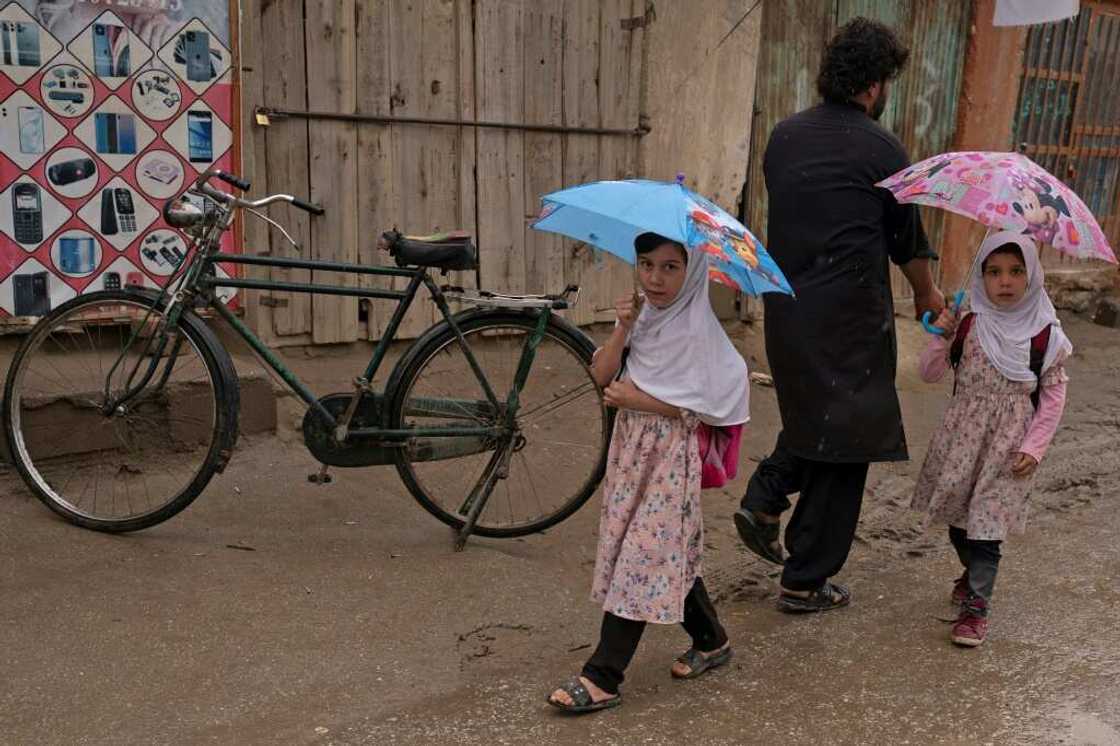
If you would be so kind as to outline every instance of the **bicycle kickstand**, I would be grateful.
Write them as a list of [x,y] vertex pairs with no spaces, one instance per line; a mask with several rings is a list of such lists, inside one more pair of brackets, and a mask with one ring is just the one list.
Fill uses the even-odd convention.
[[478,520],[492,492],[497,480],[508,478],[509,472],[509,464],[512,453],[513,442],[509,441],[499,458],[498,462],[488,473],[471,501],[466,520],[462,528],[457,532],[454,544],[454,552],[462,551]]
[[454,551],[459,552],[463,550],[470,535],[473,531],[478,518],[489,497],[490,490],[485,490],[484,493],[477,496],[473,502],[468,514],[466,521],[461,529],[457,532],[454,544]]

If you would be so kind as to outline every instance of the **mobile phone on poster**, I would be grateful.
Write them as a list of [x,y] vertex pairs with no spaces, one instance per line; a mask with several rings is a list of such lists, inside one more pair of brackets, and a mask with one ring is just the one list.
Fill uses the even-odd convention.
[[32,106],[20,106],[18,110],[19,144],[20,152],[27,154],[40,154],[45,151],[44,138],[44,121],[42,109]]
[[123,154],[136,154],[136,138],[135,115],[131,114],[117,114],[117,152]]
[[130,189],[117,187],[113,190],[115,210],[121,224],[121,230],[125,232],[136,232],[136,224],[135,209]]
[[214,72],[211,62],[209,46],[209,33],[193,30],[183,33],[183,48],[188,80],[194,82],[203,82],[211,80]]
[[0,63],[6,66],[10,66],[14,64],[13,51],[15,47],[14,38],[14,23],[6,21],[0,21],[0,39],[2,39],[2,57],[0,57]]
[[193,163],[208,163],[213,161],[212,128],[212,113],[203,111],[189,111],[188,116],[188,144],[189,160]]
[[116,114],[99,112],[94,114],[95,126],[95,149],[98,154],[111,154],[116,152],[117,135],[116,130]]
[[126,28],[114,24],[94,23],[92,27],[95,74],[101,77],[127,77],[130,73],[130,51],[128,33]]
[[13,279],[14,310],[16,316],[37,316],[44,315],[51,310],[49,294],[48,272],[41,272],[15,275]]
[[113,70],[111,48],[106,24],[96,23],[92,26],[93,41],[94,73],[100,77],[113,77]]
[[13,185],[12,192],[13,224],[16,241],[22,244],[33,245],[43,240],[42,223],[42,206],[40,189],[35,183],[21,182]]
[[98,153],[105,154],[136,154],[135,115],[98,112],[95,116],[95,146]]
[[41,64],[39,33],[38,25],[31,23],[15,22],[17,50],[17,61],[20,66],[37,67]]

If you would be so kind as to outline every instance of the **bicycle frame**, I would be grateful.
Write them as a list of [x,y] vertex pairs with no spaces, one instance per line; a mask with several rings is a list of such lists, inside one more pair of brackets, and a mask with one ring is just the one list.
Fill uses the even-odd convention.
[[[241,203],[203,183],[205,175],[195,184],[203,194],[223,201],[221,211],[195,238],[195,251],[176,285],[162,323],[173,329],[184,307],[200,292],[211,306],[287,385],[324,423],[334,430],[334,438],[340,444],[350,438],[370,438],[400,446],[412,438],[476,438],[480,441],[511,440],[520,396],[551,315],[551,307],[542,306],[532,334],[526,339],[508,400],[500,402],[448,306],[444,291],[432,280],[427,267],[402,268],[318,260],[259,257],[218,252],[222,234],[232,226],[235,206],[259,206],[279,197],[266,198],[259,203]],[[252,330],[215,295],[216,288],[236,288],[250,290],[274,290],[360,298],[396,300],[396,307],[362,375],[354,381],[354,395],[342,417],[336,417]],[[370,386],[422,284],[426,288],[455,337],[485,396],[485,401],[419,399],[409,402],[411,410],[439,417],[477,419],[483,415],[494,424],[490,426],[445,426],[393,429],[386,427],[350,428],[349,423],[363,394],[377,395]],[[287,282],[217,277],[216,265],[221,262],[284,269],[306,269],[376,277],[409,279],[408,287],[403,290],[349,287],[312,282]],[[448,458],[463,455],[463,443],[448,442],[444,448],[429,448],[428,459]],[[141,383],[112,404],[118,404],[136,395],[150,379],[156,364],[154,360],[150,371],[141,376]],[[159,343],[161,350],[166,344],[166,338]]]
[[[345,436],[372,437],[388,441],[402,441],[414,437],[431,437],[498,436],[513,424],[517,409],[519,393],[528,377],[537,346],[543,338],[551,310],[542,307],[536,327],[525,343],[512,389],[506,402],[499,401],[456,322],[441,288],[433,281],[426,268],[397,268],[313,260],[261,257],[220,253],[213,253],[202,258],[204,268],[196,282],[199,288],[211,290],[219,287],[334,295],[363,298],[397,300],[397,306],[374,350],[366,369],[356,383],[362,391],[369,391],[369,385],[379,369],[402,321],[422,285],[427,289],[441,314],[452,330],[485,395],[491,413],[503,413],[505,427],[457,426],[424,427],[403,429],[373,428],[346,429]],[[206,269],[220,262],[267,267],[304,269],[410,279],[405,290],[392,290],[309,283],[298,283],[245,279],[222,279]],[[305,403],[335,429],[344,424],[327,410],[318,399],[254,332],[222,303],[215,298],[210,304]],[[417,402],[427,412],[451,416],[460,415],[465,409],[479,409],[478,402],[464,408],[464,402],[455,402],[450,406],[437,399],[421,399]]]
[[[367,438],[393,445],[403,445],[413,438],[475,438],[511,443],[520,396],[551,315],[551,306],[541,304],[535,328],[525,341],[515,377],[506,401],[500,403],[448,306],[443,290],[432,280],[427,267],[390,267],[307,259],[263,257],[218,252],[220,238],[232,225],[236,206],[256,207],[292,197],[277,195],[255,202],[243,202],[204,184],[211,172],[206,172],[194,185],[201,193],[218,201],[222,208],[201,233],[195,233],[194,250],[181,274],[161,292],[173,297],[159,323],[173,329],[185,307],[200,293],[206,301],[317,416],[333,429],[335,442],[342,443],[351,438]],[[236,288],[397,300],[396,308],[362,376],[354,381],[354,396],[340,419],[331,413],[315,395],[244,322],[239,319],[213,292],[216,288]],[[420,398],[409,402],[411,411],[449,418],[464,417],[474,420],[486,415],[494,425],[457,426],[449,425],[395,429],[384,427],[349,428],[349,422],[363,394],[379,397],[370,385],[421,285],[425,286],[456,339],[485,396],[485,402]],[[409,279],[406,290],[377,289],[315,283],[300,283],[217,277],[216,266],[220,262],[244,265],[324,271]],[[160,341],[148,370],[120,398],[107,402],[106,409],[113,409],[139,394],[151,379],[168,339],[156,334]],[[463,456],[463,444],[448,443],[428,450],[427,460]],[[504,449],[500,443],[495,446],[497,457]]]

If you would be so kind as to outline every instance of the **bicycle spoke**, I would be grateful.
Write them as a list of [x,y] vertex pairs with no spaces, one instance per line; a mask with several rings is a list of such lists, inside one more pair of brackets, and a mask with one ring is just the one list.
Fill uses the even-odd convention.
[[567,441],[534,437],[533,440],[534,443],[543,443],[551,445],[557,445],[567,447],[594,450],[599,450],[599,445],[590,443],[579,443],[571,441]]
[[595,391],[596,387],[594,383],[589,383],[562,395],[558,396],[552,401],[537,406],[527,412],[519,413],[519,420],[523,422],[531,421],[536,414],[546,415],[557,409],[575,401]]
[[523,452],[519,452],[517,455],[525,465],[525,473],[529,483],[532,492],[537,503],[539,509],[543,511],[543,506],[541,502],[540,497],[532,477],[532,470]]
[[509,481],[511,481],[508,479],[503,480],[503,486],[506,497],[506,501],[508,508],[508,514],[511,520],[513,519],[514,515],[512,496]]
[[58,368],[52,361],[48,360],[51,368],[58,376],[55,380],[58,381],[63,389],[70,385],[69,382],[69,377],[60,370]]
[[49,338],[62,353],[71,359],[80,358],[81,353],[73,347],[62,345],[63,334],[52,334]]

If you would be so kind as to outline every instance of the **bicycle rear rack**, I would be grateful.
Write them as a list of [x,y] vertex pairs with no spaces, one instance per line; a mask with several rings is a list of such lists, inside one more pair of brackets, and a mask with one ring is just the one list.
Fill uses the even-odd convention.
[[575,306],[578,301],[580,285],[568,285],[561,294],[521,295],[507,294],[475,289],[465,289],[461,287],[444,285],[439,288],[447,300],[460,302],[482,307],[511,308],[515,309],[536,308],[550,308],[554,310],[564,310]]

